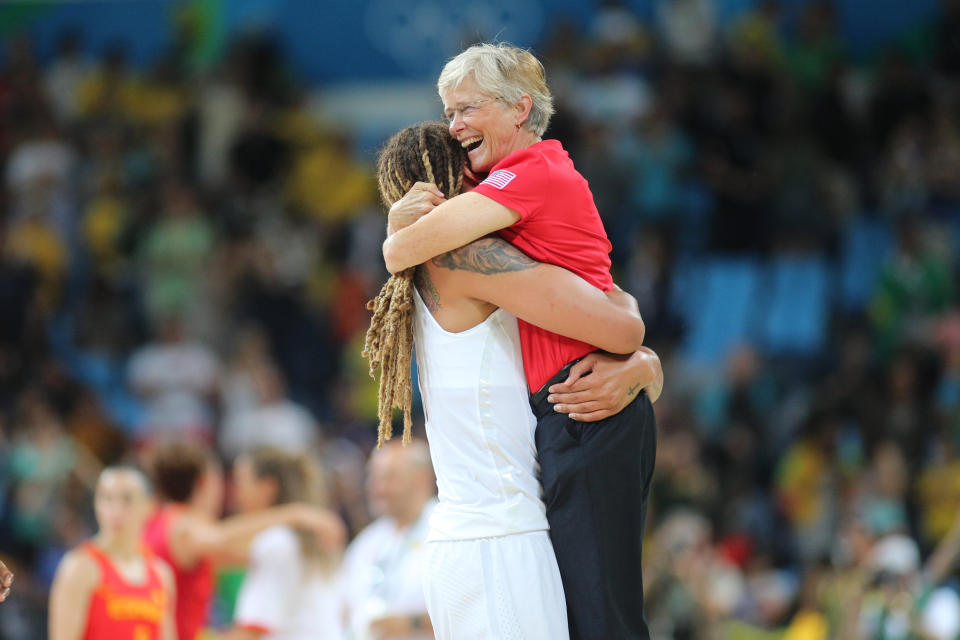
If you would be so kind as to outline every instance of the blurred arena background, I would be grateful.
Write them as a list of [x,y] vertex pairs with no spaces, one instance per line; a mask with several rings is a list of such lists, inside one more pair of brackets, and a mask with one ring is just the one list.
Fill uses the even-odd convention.
[[[380,252],[385,220],[372,177],[373,154],[386,136],[402,126],[440,115],[434,82],[445,60],[473,41],[500,39],[533,48],[543,61],[559,108],[548,136],[561,139],[590,183],[614,247],[615,280],[639,300],[650,344],[663,358],[667,385],[656,406],[660,438],[647,544],[647,612],[655,638],[957,638],[960,630],[956,553],[960,552],[960,325],[957,248],[960,238],[960,5],[957,0],[488,0],[476,3],[294,0],[96,1],[0,3],[0,553],[18,575],[13,596],[0,607],[0,637],[10,640],[45,638],[46,597],[59,557],[93,531],[90,489],[100,465],[137,457],[156,440],[174,434],[214,446],[225,462],[257,442],[315,452],[329,475],[333,503],[355,535],[370,519],[364,497],[365,460],[375,440],[376,389],[359,354],[369,315],[364,306],[386,277]],[[213,624],[229,622],[230,580],[224,577]]]

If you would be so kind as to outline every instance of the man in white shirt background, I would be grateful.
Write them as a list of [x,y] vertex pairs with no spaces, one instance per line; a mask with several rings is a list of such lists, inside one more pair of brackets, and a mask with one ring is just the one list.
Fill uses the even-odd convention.
[[436,485],[427,444],[421,440],[415,440],[405,448],[397,441],[388,441],[370,456],[367,492],[371,512],[378,518],[359,534],[347,549],[342,574],[351,639],[362,640],[433,638],[432,629],[427,613],[422,581],[423,553],[429,518],[435,504]]

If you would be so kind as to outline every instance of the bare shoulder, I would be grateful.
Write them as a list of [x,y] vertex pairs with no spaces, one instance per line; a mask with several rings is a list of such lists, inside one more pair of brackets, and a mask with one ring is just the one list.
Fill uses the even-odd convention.
[[433,258],[430,262],[434,266],[442,269],[466,271],[486,275],[492,275],[526,270],[536,267],[539,263],[508,242],[498,237],[492,236],[486,236],[457,249]]
[[100,582],[101,576],[100,567],[91,555],[82,548],[76,548],[66,553],[56,570],[56,581],[68,585],[72,588],[92,587]]
[[199,560],[198,555],[202,555],[201,550],[202,541],[210,535],[210,530],[218,526],[216,522],[210,522],[201,517],[188,513],[182,513],[171,520],[167,534],[167,542],[173,562],[180,568],[189,569]]

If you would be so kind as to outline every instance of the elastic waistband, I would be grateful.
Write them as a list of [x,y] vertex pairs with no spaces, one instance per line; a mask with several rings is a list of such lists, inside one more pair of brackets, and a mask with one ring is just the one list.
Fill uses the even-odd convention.
[[549,393],[549,387],[563,381],[568,377],[570,368],[575,364],[587,356],[582,356],[568,363],[555,374],[536,392],[530,395],[530,404],[536,414],[538,407],[543,406]]

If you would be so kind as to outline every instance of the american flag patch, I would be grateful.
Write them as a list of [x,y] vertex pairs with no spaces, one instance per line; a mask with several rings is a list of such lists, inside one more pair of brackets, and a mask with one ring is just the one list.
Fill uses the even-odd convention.
[[479,184],[488,184],[500,190],[504,189],[517,175],[507,170],[497,170],[492,173],[482,182]]

